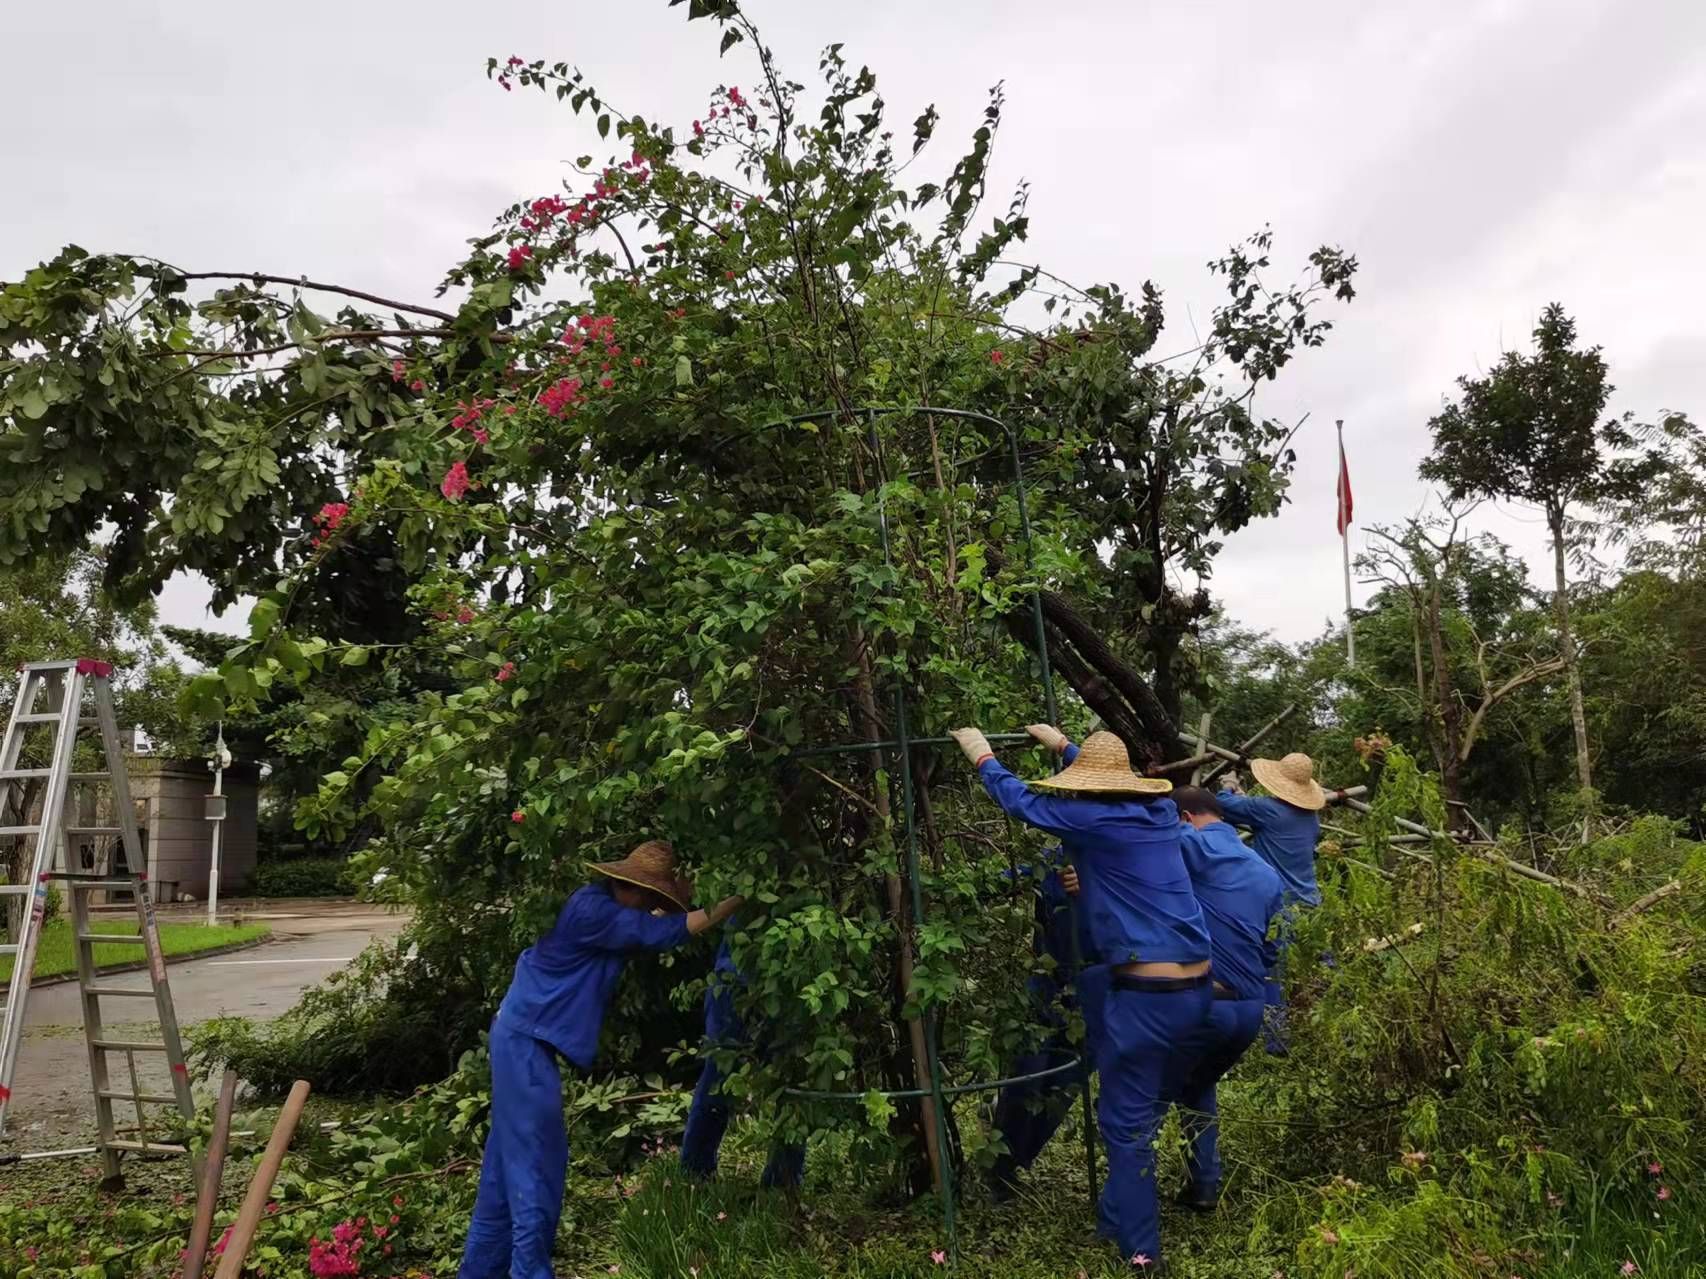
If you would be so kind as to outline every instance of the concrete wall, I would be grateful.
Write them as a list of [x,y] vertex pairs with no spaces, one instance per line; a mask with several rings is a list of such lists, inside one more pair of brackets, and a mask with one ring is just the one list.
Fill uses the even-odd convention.
[[[145,814],[143,824],[149,876],[159,900],[176,899],[184,893],[202,900],[207,896],[213,824],[205,819],[206,799],[213,790],[213,775],[202,760],[171,760],[145,756],[128,757],[131,794]],[[227,798],[227,816],[221,833],[220,896],[244,890],[252,883],[256,865],[258,790],[258,768],[240,763],[224,771],[223,792]]]

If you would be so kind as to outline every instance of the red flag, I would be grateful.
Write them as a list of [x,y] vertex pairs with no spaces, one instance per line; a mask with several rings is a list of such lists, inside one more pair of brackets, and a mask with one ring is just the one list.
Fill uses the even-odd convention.
[[1352,489],[1341,436],[1339,443],[1339,458],[1340,464],[1337,485],[1337,531],[1343,537],[1352,522],[1353,512]]

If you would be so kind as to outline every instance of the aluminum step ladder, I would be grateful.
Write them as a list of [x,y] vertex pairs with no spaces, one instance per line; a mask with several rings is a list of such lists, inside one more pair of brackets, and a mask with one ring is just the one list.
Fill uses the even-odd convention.
[[[0,747],[0,822],[5,820],[14,793],[29,793],[19,783],[42,782],[39,800],[19,805],[24,824],[0,826],[0,856],[10,846],[24,873],[0,889],[0,954],[13,958],[13,969],[0,1016],[0,1133],[3,1137],[24,1029],[26,1003],[52,882],[62,883],[73,936],[101,1153],[108,1184],[119,1182],[121,1153],[188,1153],[182,1144],[153,1140],[163,1125],[150,1126],[147,1106],[170,1106],[186,1119],[194,1118],[194,1106],[150,892],[109,683],[111,665],[90,658],[26,664],[20,671],[17,695]],[[159,1040],[114,1039],[103,1029],[102,999],[151,1000]],[[131,894],[139,926],[136,935],[94,932],[90,896],[95,890]],[[93,951],[96,945],[140,946],[147,984],[99,980]],[[70,854],[73,842],[90,836],[121,839],[129,876],[117,876],[99,865],[90,873]],[[79,826],[68,805],[75,785],[100,785],[110,790],[114,826]],[[74,772],[79,735],[87,729],[98,735],[105,771]],[[145,1082],[138,1070],[139,1054],[146,1061],[162,1054],[169,1070],[170,1092]],[[136,1123],[120,1126],[114,1103],[134,1104]]]

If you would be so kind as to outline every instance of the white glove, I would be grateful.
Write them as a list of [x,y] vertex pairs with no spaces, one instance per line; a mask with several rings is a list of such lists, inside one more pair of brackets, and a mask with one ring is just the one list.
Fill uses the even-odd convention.
[[1026,725],[1026,732],[1053,753],[1062,754],[1069,743],[1067,736],[1057,728],[1051,725],[1039,723]]
[[989,743],[982,731],[975,727],[967,727],[950,731],[950,735],[960,747],[967,758],[975,767],[984,758],[993,753]]

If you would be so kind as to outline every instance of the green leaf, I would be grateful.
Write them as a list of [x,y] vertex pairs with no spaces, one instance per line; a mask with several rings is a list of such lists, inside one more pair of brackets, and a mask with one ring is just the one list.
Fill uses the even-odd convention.
[[362,646],[352,646],[345,651],[340,662],[341,667],[361,667],[367,664],[369,656],[369,650]]
[[675,382],[678,387],[692,387],[694,380],[691,359],[686,354],[678,356],[675,366]]
[[24,392],[21,398],[17,402],[18,407],[24,416],[32,420],[41,418],[47,412],[48,404],[38,388],[33,386]]
[[601,138],[607,138],[609,133],[611,122],[609,114],[603,114],[598,117],[597,124],[598,130]]

